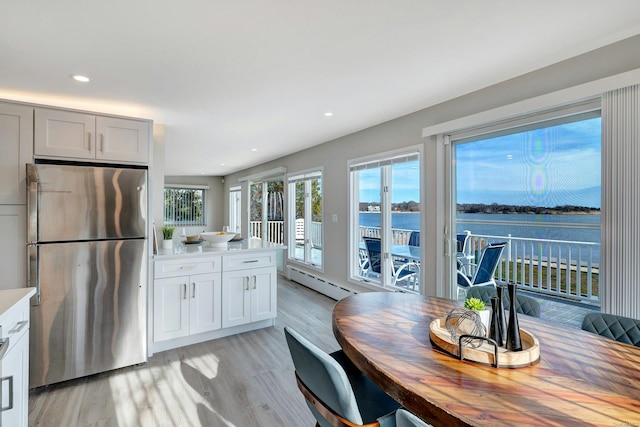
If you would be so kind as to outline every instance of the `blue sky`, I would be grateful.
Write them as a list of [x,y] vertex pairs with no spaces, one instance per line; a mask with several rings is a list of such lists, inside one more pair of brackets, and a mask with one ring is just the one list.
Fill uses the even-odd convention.
[[457,203],[489,203],[541,206],[575,205],[594,207],[600,207],[601,164],[601,118],[595,118],[576,122],[464,144],[456,145]]
[[[469,143],[456,145],[456,161],[457,203],[471,203],[524,205],[554,207],[560,205],[571,205],[600,207],[601,159],[601,118],[596,118]],[[393,165],[392,188],[392,203],[412,200],[419,201],[418,183],[419,179],[419,170],[417,162]],[[360,201],[379,201],[380,177],[378,169],[361,170]]]

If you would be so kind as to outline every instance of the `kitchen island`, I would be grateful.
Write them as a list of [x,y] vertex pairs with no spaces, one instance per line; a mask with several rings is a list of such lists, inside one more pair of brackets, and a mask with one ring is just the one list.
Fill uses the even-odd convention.
[[277,251],[287,247],[252,239],[229,243],[227,248],[211,248],[205,243],[176,245],[170,250],[161,250],[154,257],[154,277],[152,291],[153,310],[152,347],[154,352],[166,350],[274,325],[277,311],[277,272],[276,265]]

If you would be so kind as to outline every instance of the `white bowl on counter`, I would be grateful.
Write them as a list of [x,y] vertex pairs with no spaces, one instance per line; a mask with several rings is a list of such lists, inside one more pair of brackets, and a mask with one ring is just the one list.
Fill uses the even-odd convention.
[[228,242],[235,237],[236,233],[219,231],[220,232],[206,232],[200,233],[201,238],[208,242],[211,247],[226,247]]

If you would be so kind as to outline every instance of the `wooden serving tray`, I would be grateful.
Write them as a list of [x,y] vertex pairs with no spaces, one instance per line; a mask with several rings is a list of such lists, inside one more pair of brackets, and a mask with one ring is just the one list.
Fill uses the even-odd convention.
[[529,366],[538,362],[540,357],[540,346],[537,338],[524,329],[520,329],[521,341],[523,347],[522,351],[514,352],[501,347],[496,347],[487,340],[483,342],[480,346],[475,348],[463,346],[462,356],[459,352],[459,343],[452,340],[451,335],[447,330],[445,326],[445,318],[439,318],[430,323],[430,337],[433,343],[437,348],[450,355],[461,359],[502,368],[516,368]]

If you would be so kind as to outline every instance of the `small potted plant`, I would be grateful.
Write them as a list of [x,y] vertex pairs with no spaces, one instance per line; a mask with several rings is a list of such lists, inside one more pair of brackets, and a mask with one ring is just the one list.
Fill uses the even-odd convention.
[[173,234],[175,230],[175,227],[171,226],[162,226],[163,244],[163,248],[166,249],[172,249],[172,244]]
[[485,327],[487,334],[489,330],[490,314],[490,310],[486,309],[486,305],[481,299],[477,298],[467,298],[464,303],[464,307],[470,310],[476,311],[478,314],[482,323]]

